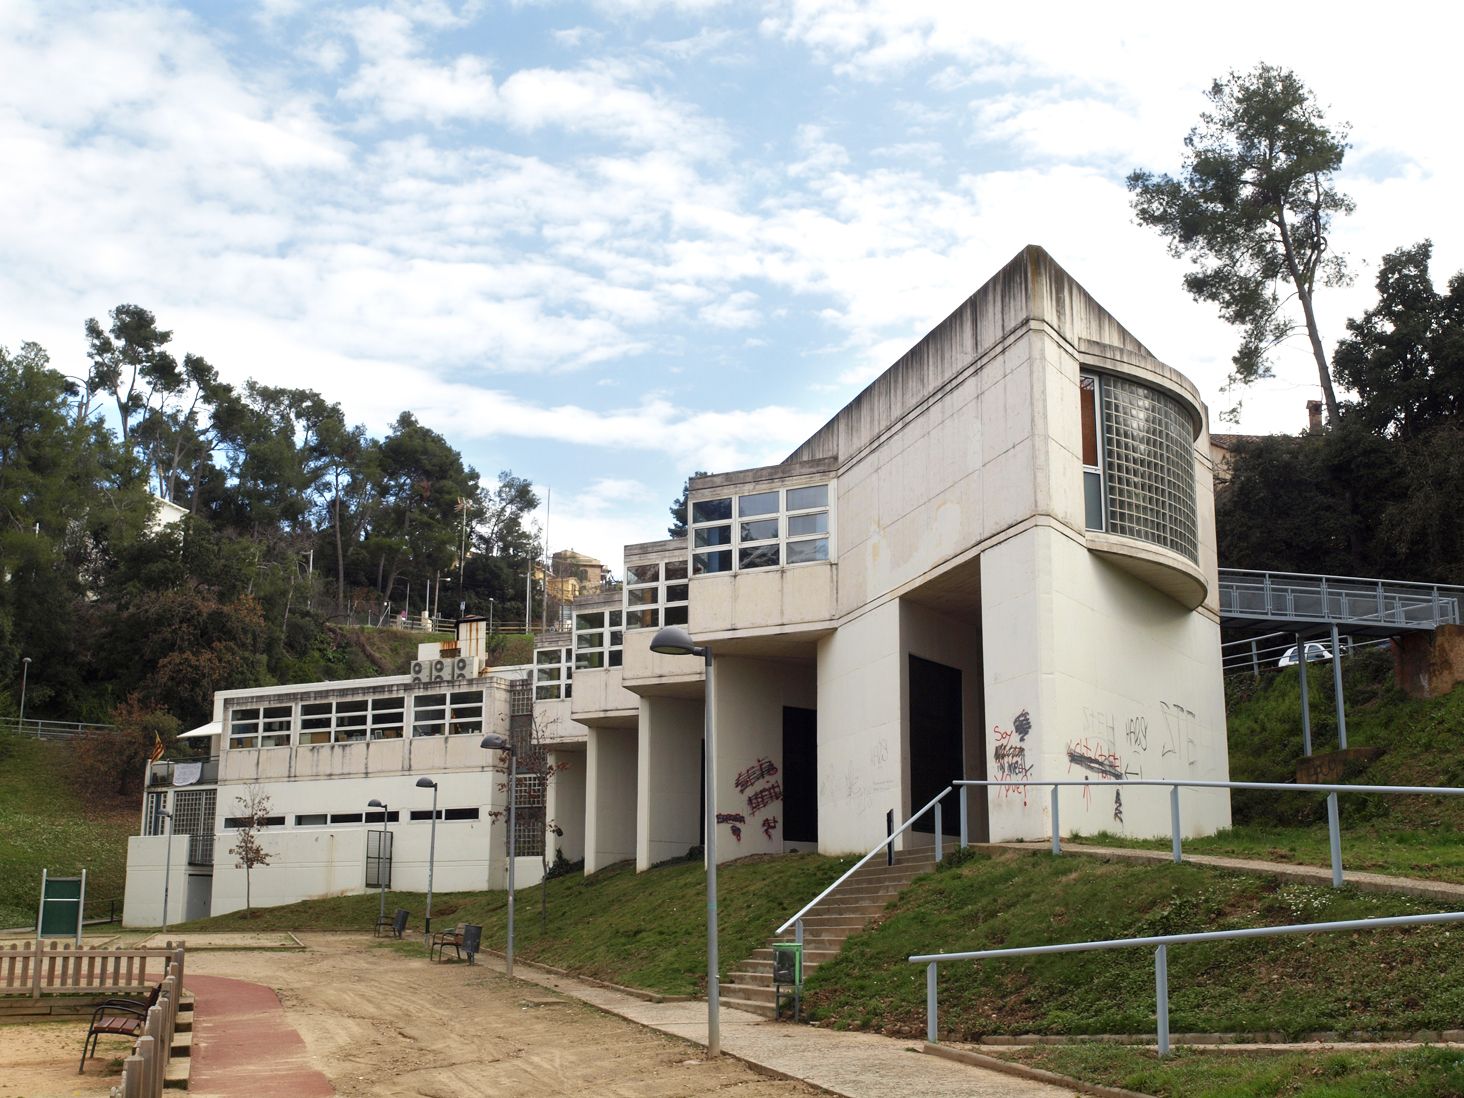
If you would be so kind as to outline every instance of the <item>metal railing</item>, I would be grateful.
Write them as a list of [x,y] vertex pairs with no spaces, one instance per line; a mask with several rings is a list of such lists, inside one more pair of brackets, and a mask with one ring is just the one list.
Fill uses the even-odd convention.
[[[1344,876],[1341,850],[1339,793],[1360,793],[1464,796],[1464,788],[1454,787],[1319,784],[1248,782],[1135,778],[1103,784],[1119,788],[1142,786],[1168,787],[1170,791],[1172,861],[1182,862],[1182,842],[1179,792],[1181,788],[1266,790],[1293,793],[1326,793],[1327,799],[1329,840],[1333,888],[1342,888]],[[1050,787],[1051,849],[1054,856],[1061,853],[1059,789],[1063,787],[1095,788],[1091,781],[1065,779],[1061,780],[965,780],[953,783],[959,790],[959,809],[961,821],[960,846],[968,846],[965,825],[968,788],[1024,789],[1028,787]]]
[[[803,919],[808,913],[880,852],[887,849],[892,853],[894,840],[908,830],[928,812],[934,811],[934,855],[937,862],[943,859],[942,807],[940,803],[952,790],[953,786],[948,786],[897,828],[891,828],[885,838],[810,902],[776,929],[775,934],[785,934],[790,926],[795,928],[795,941],[802,944],[804,938]],[[965,802],[963,796],[961,826],[962,844],[964,847],[966,830],[965,815]]]
[[[1251,671],[1258,676],[1263,671],[1280,669],[1279,662],[1290,649],[1297,649],[1299,662],[1300,645],[1294,632],[1281,631],[1222,643],[1220,647],[1222,671],[1227,674],[1245,670]],[[1345,658],[1359,648],[1390,645],[1390,641],[1373,637],[1364,637],[1342,634],[1339,638],[1340,651]],[[1326,659],[1311,659],[1312,664],[1330,661],[1330,638],[1324,635],[1305,638],[1303,645],[1322,645],[1329,653]]]
[[186,758],[172,759],[149,763],[147,787],[172,786],[175,768],[178,764],[201,763],[199,776],[192,785],[208,785],[217,783],[219,770],[219,757],[215,755],[190,759]]
[[1321,623],[1377,624],[1406,629],[1428,629],[1440,624],[1460,624],[1464,587],[1356,577],[1316,575],[1232,569],[1219,571],[1218,593],[1221,617],[1261,620],[1269,619]]
[[1362,930],[1450,923],[1464,921],[1464,912],[1443,913],[1328,922],[1105,940],[939,954],[919,954],[908,957],[908,964],[926,964],[927,1042],[938,1044],[938,964],[951,961],[974,961],[998,958],[1155,946],[1156,1020],[1156,1037],[1159,1055],[1167,1055],[1170,1050],[1167,951],[1169,945],[1268,937],[1286,935]]
[[0,717],[0,734],[6,733],[19,734],[38,739],[69,739],[86,735],[93,732],[106,732],[115,731],[115,725],[93,722],[74,722],[26,719],[22,722],[18,717]]

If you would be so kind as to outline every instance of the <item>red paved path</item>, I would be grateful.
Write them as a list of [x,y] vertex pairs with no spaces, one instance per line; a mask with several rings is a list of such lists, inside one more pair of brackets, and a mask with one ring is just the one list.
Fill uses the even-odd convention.
[[190,1092],[228,1098],[327,1098],[336,1092],[323,1074],[311,1066],[304,1040],[286,1020],[278,995],[266,986],[235,979],[188,974],[186,986],[195,996]]

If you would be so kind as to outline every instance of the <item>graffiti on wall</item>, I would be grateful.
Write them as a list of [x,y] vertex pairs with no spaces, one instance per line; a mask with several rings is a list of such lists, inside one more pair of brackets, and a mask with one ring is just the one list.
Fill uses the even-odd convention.
[[765,817],[762,821],[761,828],[766,838],[771,840],[774,832],[777,828],[779,822],[777,816]]
[[783,799],[783,789],[779,781],[775,780],[768,784],[751,792],[747,798],[748,810],[754,814],[759,812],[773,803]]
[[1198,763],[1196,739],[1197,717],[1193,711],[1179,704],[1161,701],[1160,705],[1164,716],[1166,734],[1161,756],[1172,756],[1192,768]]
[[741,826],[746,823],[745,815],[738,813],[719,813],[715,816],[717,825],[730,825],[730,832],[736,841],[741,842]]
[[749,789],[765,778],[772,777],[779,773],[778,767],[766,758],[759,757],[753,765],[738,773],[734,780],[734,784],[740,794],[746,794]]
[[1105,781],[1125,781],[1125,773],[1119,757],[1104,741],[1093,741],[1085,737],[1068,745],[1067,752],[1070,774],[1074,767],[1096,776]]
[[[1008,730],[998,725],[993,726],[993,738],[995,745],[993,752],[994,776],[997,781],[1017,783],[1030,779],[1034,766],[1027,761],[1026,739],[1033,729],[1029,711],[1023,709],[1017,715]],[[1020,795],[1024,806],[1028,803],[1027,787],[1019,784],[997,786],[998,796]]]
[[[768,758],[758,757],[753,764],[738,772],[733,781],[736,791],[746,797],[747,816],[741,813],[718,813],[716,817],[718,824],[728,824],[734,837],[740,842],[742,828],[750,817],[755,818],[771,805],[784,799],[784,789],[778,777],[779,767]],[[767,839],[771,840],[779,822],[777,816],[765,815],[759,825]]]

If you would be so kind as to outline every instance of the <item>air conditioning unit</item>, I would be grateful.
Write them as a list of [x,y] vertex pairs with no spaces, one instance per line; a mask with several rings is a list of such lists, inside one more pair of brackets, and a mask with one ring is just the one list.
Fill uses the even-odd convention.
[[476,658],[459,656],[452,663],[453,673],[452,678],[461,679],[469,677],[476,673]]
[[443,681],[450,676],[448,670],[451,661],[443,659],[436,659],[431,662],[430,681]]
[[411,667],[411,676],[413,684],[418,684],[429,680],[428,676],[429,672],[428,665],[430,661],[417,660],[412,662]]

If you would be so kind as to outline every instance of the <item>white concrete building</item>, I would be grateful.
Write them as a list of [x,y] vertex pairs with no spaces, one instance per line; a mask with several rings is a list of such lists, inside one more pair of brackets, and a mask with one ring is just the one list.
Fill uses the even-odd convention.
[[[1086,779],[1061,795],[1062,831],[1168,834],[1167,792],[1124,784],[1134,777],[1228,778],[1221,668],[1212,479],[1205,408],[1192,382],[1154,357],[1038,247],[1027,248],[781,464],[693,479],[686,538],[626,546],[623,589],[576,601],[571,632],[542,637],[532,670],[535,718],[552,772],[536,829],[555,823],[551,842],[591,872],[630,859],[642,870],[702,844],[703,664],[649,651],[657,627],[680,623],[713,652],[718,858],[799,850],[862,853],[954,779]],[[488,815],[501,804],[503,783],[478,745],[478,730],[507,727],[507,687],[472,664],[452,688],[400,678],[222,693],[214,701],[220,733],[216,811],[197,814],[216,850],[227,846],[233,799],[249,784],[269,793],[278,826],[266,833],[280,855],[254,876],[256,904],[366,888],[364,801],[375,796],[393,807],[393,886],[424,889],[427,833],[417,776],[440,776],[442,806],[462,814],[439,822],[438,891],[504,886]],[[973,839],[1044,839],[1051,831],[1047,796],[1008,785],[971,797],[967,825]],[[154,922],[164,843],[147,817],[130,853],[127,922]],[[1187,793],[1182,823],[1188,836],[1229,826],[1227,795]],[[216,856],[207,891],[214,914],[242,906],[242,871]],[[176,867],[172,902],[201,910],[203,869]],[[456,659],[474,651],[477,624],[465,620]],[[516,867],[521,883],[537,879],[537,853]],[[458,685],[477,700],[458,715]]]

